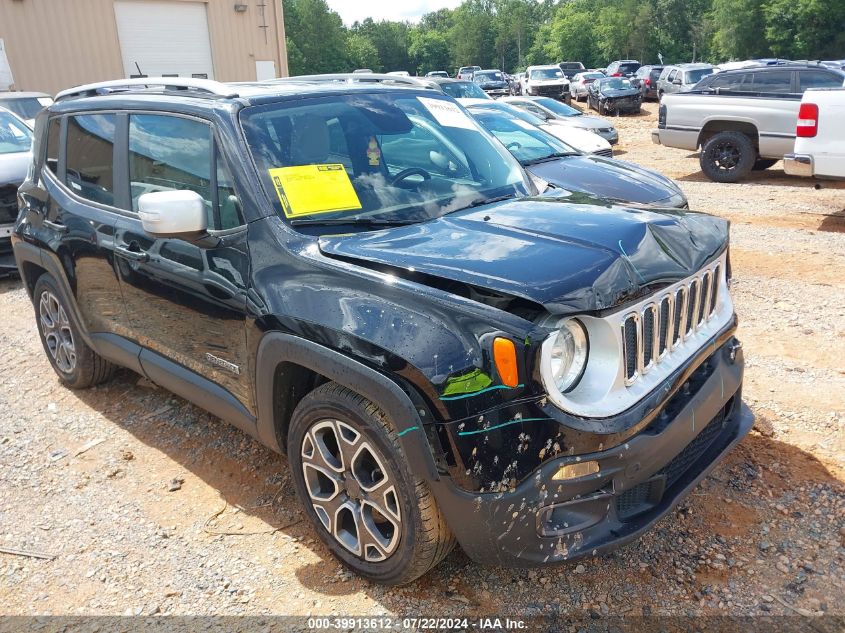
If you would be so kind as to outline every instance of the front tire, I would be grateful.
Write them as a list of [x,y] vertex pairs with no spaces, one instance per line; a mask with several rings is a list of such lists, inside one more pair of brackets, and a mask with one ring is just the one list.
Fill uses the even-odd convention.
[[410,583],[437,565],[454,548],[455,540],[445,521],[427,484],[410,472],[394,426],[382,410],[358,394],[334,382],[329,382],[309,393],[299,404],[293,414],[288,433],[288,454],[295,487],[305,510],[321,538],[336,557],[356,573],[374,582],[387,585],[401,585]]
[[705,142],[700,155],[700,165],[703,172],[708,178],[715,182],[728,183],[736,182],[747,175],[752,169],[757,159],[757,152],[750,138],[743,133],[735,131],[724,131],[714,135]]
[[54,370],[64,384],[72,389],[84,389],[104,382],[110,379],[116,369],[114,365],[100,356],[86,344],[77,328],[69,317],[70,309],[64,302],[56,281],[49,274],[43,274],[36,282],[33,293],[33,298],[40,338],[46,354]]

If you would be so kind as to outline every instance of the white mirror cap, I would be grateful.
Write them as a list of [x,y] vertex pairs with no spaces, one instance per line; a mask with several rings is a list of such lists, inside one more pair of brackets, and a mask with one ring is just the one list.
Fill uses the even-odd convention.
[[204,232],[207,228],[207,218],[204,199],[196,192],[188,190],[173,190],[147,193],[140,196],[138,200],[139,216],[145,231],[154,235],[172,235],[196,233]]

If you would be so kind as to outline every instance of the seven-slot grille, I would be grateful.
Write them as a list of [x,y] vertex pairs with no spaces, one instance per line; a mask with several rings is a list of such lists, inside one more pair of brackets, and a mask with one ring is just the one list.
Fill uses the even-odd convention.
[[630,385],[663,359],[674,347],[693,334],[715,314],[717,309],[721,264],[701,272],[678,288],[666,293],[656,295],[654,301],[648,303],[639,311],[628,314],[623,321],[622,328],[625,384]]

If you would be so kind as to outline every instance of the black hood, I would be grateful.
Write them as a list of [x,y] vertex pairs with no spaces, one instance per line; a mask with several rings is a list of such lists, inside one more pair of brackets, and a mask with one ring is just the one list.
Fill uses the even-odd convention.
[[505,202],[454,213],[422,223],[350,235],[324,236],[318,241],[323,254],[361,261],[361,265],[380,264],[461,282],[538,303],[555,313],[568,313],[606,309],[654,290],[656,286],[686,278],[724,250],[728,236],[728,223],[723,219],[696,213],[615,206],[609,202],[602,204],[573,204],[570,199],[545,196]]
[[588,193],[601,198],[609,198],[617,201],[647,204],[663,203],[667,206],[680,207],[686,204],[686,198],[670,180],[655,172],[624,161],[591,155],[566,157],[526,166],[528,171],[539,178],[555,186],[569,191]]

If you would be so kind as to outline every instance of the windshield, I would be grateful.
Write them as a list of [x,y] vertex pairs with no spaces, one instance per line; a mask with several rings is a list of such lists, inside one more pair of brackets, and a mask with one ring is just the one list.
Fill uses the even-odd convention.
[[530,71],[530,80],[548,80],[562,78],[563,74],[560,68],[550,68],[548,69],[538,69]]
[[31,146],[32,136],[31,131],[20,121],[6,112],[0,112],[0,154],[5,154],[25,152],[29,151]]
[[431,94],[420,96],[381,93],[328,96],[245,108],[240,120],[248,145],[267,192],[279,212],[294,223],[407,223],[424,221],[498,197],[527,195],[532,191],[518,163],[486,134],[459,105],[447,97]]
[[474,74],[473,80],[477,83],[504,82],[504,77],[502,73],[498,71],[481,71]]
[[444,93],[454,98],[474,98],[489,99],[489,97],[478,85],[468,82],[454,82],[442,83],[440,86]]
[[600,82],[599,87],[602,92],[606,92],[618,90],[629,90],[634,88],[628,79],[620,78],[611,78]]
[[518,119],[513,119],[503,113],[499,113],[484,109],[472,108],[471,111],[479,122],[489,131],[524,165],[528,165],[547,160],[568,155],[579,154],[576,150],[554,137]]
[[534,102],[553,112],[558,116],[565,117],[582,116],[582,112],[576,109],[554,99],[546,97],[542,97],[540,98],[534,99]]
[[641,65],[635,62],[631,62],[629,63],[620,63],[618,72],[625,73],[623,74],[635,73],[639,69]]
[[0,99],[0,106],[7,109],[23,119],[27,120],[35,118],[42,108],[50,104],[51,100],[46,98],[26,97],[28,98],[4,98]]
[[687,71],[686,78],[687,76],[687,83],[693,84],[697,83],[706,76],[713,74],[714,69],[710,68],[706,68],[702,69],[699,69]]

